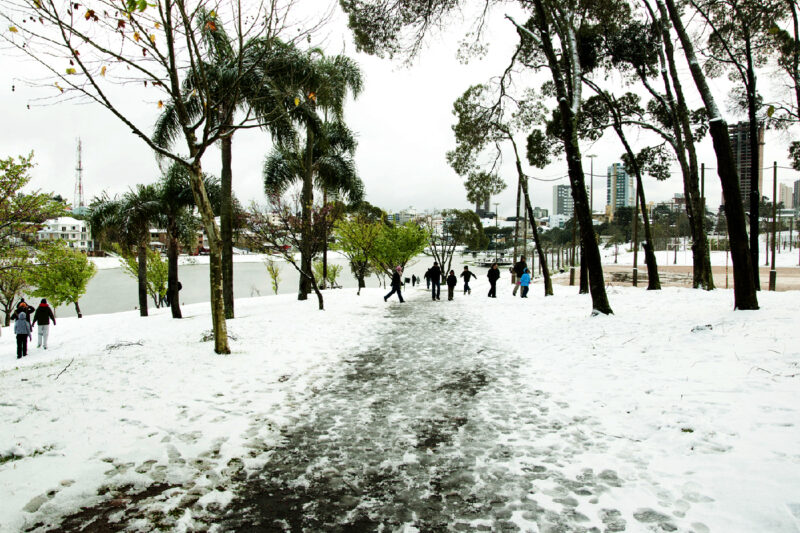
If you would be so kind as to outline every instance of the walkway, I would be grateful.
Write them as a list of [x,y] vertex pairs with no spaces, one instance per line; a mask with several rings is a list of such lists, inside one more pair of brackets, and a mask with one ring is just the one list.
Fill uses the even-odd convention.
[[[229,506],[221,524],[223,531],[507,531],[582,532],[625,531],[626,523],[618,509],[603,506],[600,496],[624,484],[614,471],[576,467],[575,457],[590,451],[604,451],[607,438],[575,429],[592,424],[586,420],[565,420],[562,410],[568,406],[519,378],[519,370],[524,361],[499,338],[486,338],[489,327],[475,300],[486,301],[483,294],[458,295],[455,302],[432,302],[417,290],[407,304],[391,303],[375,308],[387,316],[382,331],[375,331],[375,344],[350,357],[346,371],[305,402],[309,410],[302,423],[286,430],[283,446],[276,450],[260,475],[248,481],[239,498]],[[668,531],[676,529],[667,516],[654,512],[636,517],[641,526]]]

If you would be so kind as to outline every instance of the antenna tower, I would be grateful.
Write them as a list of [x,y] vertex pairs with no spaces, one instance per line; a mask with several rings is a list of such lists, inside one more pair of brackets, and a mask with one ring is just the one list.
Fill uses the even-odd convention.
[[75,183],[74,198],[73,209],[81,208],[85,207],[83,184],[82,177],[83,172],[82,161],[82,147],[80,138],[78,138],[77,153],[76,181]]

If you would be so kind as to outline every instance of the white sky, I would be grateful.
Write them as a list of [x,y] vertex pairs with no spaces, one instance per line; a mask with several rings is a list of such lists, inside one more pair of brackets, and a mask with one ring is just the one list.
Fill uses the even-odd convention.
[[[454,147],[452,103],[470,85],[484,82],[503,71],[517,37],[501,8],[494,12],[487,35],[490,46],[487,57],[462,65],[456,59],[458,43],[469,24],[454,24],[445,32],[433,36],[413,66],[356,53],[341,12],[327,30],[324,40],[328,53],[346,53],[358,60],[365,78],[365,88],[359,99],[348,104],[345,120],[358,135],[359,145],[356,157],[358,169],[365,184],[368,201],[390,212],[412,206],[419,210],[469,207],[462,181],[446,163],[445,152]],[[0,107],[6,125],[0,132],[1,157],[36,151],[33,187],[54,192],[72,201],[76,172],[76,138],[83,139],[84,190],[87,202],[105,189],[109,194],[122,193],[134,184],[155,181],[160,174],[151,151],[116,118],[98,105],[64,102],[53,105],[25,107],[38,97],[51,96],[54,88],[34,88],[23,82],[36,75],[29,61],[6,53],[0,60]],[[261,173],[262,163],[270,147],[269,137],[259,131],[238,132],[234,138],[233,169],[235,194],[245,203],[264,200]],[[594,209],[603,210],[606,194],[605,168],[619,160],[622,149],[615,137],[608,135],[592,146],[582,145],[583,154],[594,154]],[[159,113],[154,101],[143,91],[128,85],[117,89],[140,124],[152,124]],[[646,177],[645,187],[648,201],[662,201],[683,190],[678,173],[664,183]],[[768,131],[764,159],[766,167],[774,160],[785,167],[788,134]],[[509,158],[502,172],[510,187],[491,202],[499,202],[500,216],[513,215],[516,175]],[[531,182],[534,205],[552,209],[552,186],[557,183],[568,184],[566,177],[556,182]],[[566,175],[566,164],[559,160],[543,170],[526,168],[531,176],[550,179]],[[706,194],[712,207],[720,197],[719,181],[713,170],[706,173]],[[211,150],[203,159],[204,171],[219,173],[219,151]],[[709,137],[700,146],[700,160],[710,167],[716,166]],[[686,68],[684,85],[694,108],[701,105]],[[716,97],[723,103],[729,82],[712,79]],[[797,172],[779,169],[779,183],[790,184],[800,177]],[[766,196],[772,195],[772,172],[765,172]],[[640,149],[650,138],[633,134],[632,139]],[[531,78],[532,85],[547,78],[544,74]],[[304,0],[308,6],[320,6],[318,0]],[[584,159],[587,177],[591,163]],[[726,115],[731,124],[738,118]],[[771,82],[762,76],[762,86]]]

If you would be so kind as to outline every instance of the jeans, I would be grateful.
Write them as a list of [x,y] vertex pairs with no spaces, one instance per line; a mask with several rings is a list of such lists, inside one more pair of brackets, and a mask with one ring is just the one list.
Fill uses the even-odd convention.
[[47,342],[49,334],[49,324],[38,324],[38,342],[37,347],[42,346],[46,349],[47,347]]
[[29,334],[16,334],[17,344],[17,358],[27,355],[27,345]]
[[385,302],[391,296],[396,293],[398,296],[400,302],[403,303],[404,301],[401,292],[401,288],[399,287],[392,287],[392,289],[384,298]]
[[496,285],[497,281],[495,280],[490,280],[490,290],[487,297],[491,297],[496,298]]
[[450,286],[448,284],[448,300],[453,300],[454,296],[454,288],[456,287]]
[[432,299],[436,299],[436,300],[440,299],[440,294],[441,284],[440,280],[431,280],[431,283]]
[[529,286],[522,286],[521,297],[522,298],[527,298],[527,295],[529,290]]
[[471,289],[468,281],[465,281],[464,284],[464,293],[471,293]]

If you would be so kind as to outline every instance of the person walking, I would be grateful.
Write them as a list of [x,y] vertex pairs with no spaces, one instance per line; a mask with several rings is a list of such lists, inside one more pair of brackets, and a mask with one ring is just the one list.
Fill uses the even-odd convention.
[[34,314],[33,320],[31,326],[38,325],[38,337],[37,348],[42,347],[46,350],[49,333],[49,325],[51,319],[54,326],[56,325],[55,317],[52,309],[48,304],[46,299],[42,299]]
[[402,268],[398,265],[392,275],[391,286],[392,290],[384,297],[384,302],[388,301],[388,298],[395,293],[397,293],[400,303],[404,302],[401,292],[402,283],[401,278]]
[[415,275],[413,274],[412,273],[411,282],[413,288],[416,285],[417,279]]
[[432,295],[432,300],[440,300],[440,291],[441,287],[442,273],[441,269],[436,261],[435,261],[433,265],[428,272],[430,276],[430,280]]
[[457,284],[458,280],[453,270],[451,270],[446,280],[448,291],[448,301],[452,301],[454,298],[454,290]]
[[460,275],[460,277],[464,278],[464,294],[471,294],[471,289],[469,285],[469,282],[471,278],[477,279],[477,276],[473,272],[469,270],[468,266],[464,266],[464,270]]
[[431,276],[430,274],[431,270],[430,268],[425,272],[424,277],[426,281],[426,289],[430,291],[431,280]]
[[521,284],[521,278],[523,274],[527,268],[527,264],[525,260],[525,256],[521,254],[519,261],[513,265],[513,270],[516,277],[516,283],[512,292],[512,296],[516,296],[519,288]]
[[29,325],[31,321],[31,315],[33,311],[33,307],[28,306],[23,297],[17,305],[12,315],[12,319],[16,320],[18,316],[21,312],[25,314],[27,318]]
[[31,335],[31,327],[26,314],[24,311],[18,311],[14,327],[14,331],[16,335],[17,345],[17,360],[27,355],[27,343]]
[[527,298],[527,296],[531,279],[531,275],[526,267],[520,279],[521,291],[521,298]]
[[492,265],[487,274],[488,279],[490,284],[490,290],[488,294],[488,297],[496,298],[496,284],[500,276],[500,271],[496,262],[492,264]]

